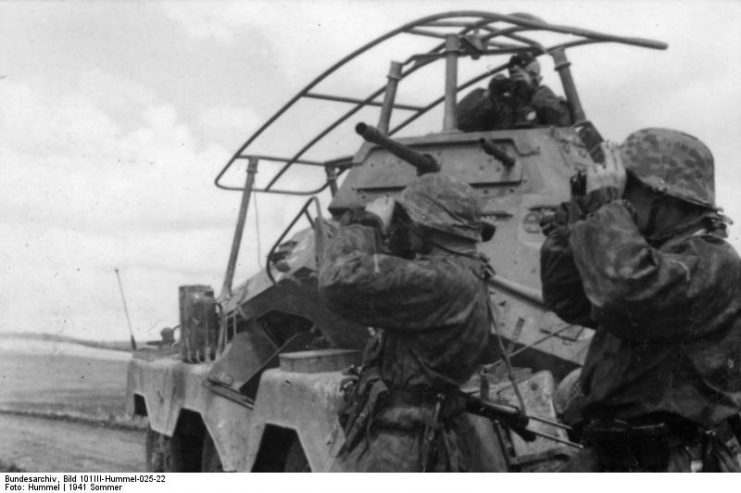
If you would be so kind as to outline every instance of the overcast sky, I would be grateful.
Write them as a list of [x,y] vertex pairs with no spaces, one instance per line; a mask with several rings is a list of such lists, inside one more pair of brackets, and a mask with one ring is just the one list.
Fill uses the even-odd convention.
[[[658,39],[670,44],[667,52],[602,44],[569,52],[584,108],[606,137],[619,142],[636,129],[649,126],[673,127],[696,135],[709,144],[716,157],[718,201],[730,216],[741,220],[741,169],[737,158],[741,153],[741,2],[730,1],[552,1],[508,2],[316,1],[306,2],[0,2],[0,331],[42,331],[99,339],[122,339],[128,334],[113,268],[119,267],[137,339],[153,339],[163,326],[177,324],[177,286],[198,283],[221,287],[240,196],[214,188],[213,178],[251,132],[316,75],[349,51],[401,24],[429,14],[458,9],[532,13],[549,22],[617,34]],[[259,196],[261,251],[264,255],[299,202]],[[337,83],[351,96],[355,89],[382,86],[389,58],[383,57],[357,68],[357,78]],[[305,119],[297,118],[291,131],[268,139],[264,150],[286,155],[296,150]],[[256,269],[255,218],[251,209],[238,277],[243,278]],[[352,153],[360,144],[359,138],[349,136],[330,143],[332,150]],[[436,94],[406,93],[408,101],[424,102]],[[546,63],[546,82],[560,92],[556,77]],[[731,242],[740,246],[739,226],[731,228]],[[320,106],[303,115],[325,116]]]

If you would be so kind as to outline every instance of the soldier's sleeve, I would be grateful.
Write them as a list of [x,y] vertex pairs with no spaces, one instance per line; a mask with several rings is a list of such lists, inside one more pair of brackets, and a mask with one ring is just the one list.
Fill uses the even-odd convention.
[[546,306],[566,322],[591,327],[595,325],[591,317],[591,306],[584,292],[580,275],[576,267],[569,243],[569,232],[567,226],[559,226],[551,232],[541,248],[541,276],[543,297]]
[[591,306],[584,292],[581,278],[575,263],[569,242],[570,233],[569,226],[585,216],[576,200],[562,204],[556,214],[552,228],[542,246],[540,253],[540,271],[543,297],[546,306],[566,322],[594,328],[595,323],[591,316]]
[[703,333],[718,324],[708,323],[721,312],[735,294],[739,276],[738,257],[730,246],[721,239],[706,235],[693,237],[668,253],[651,247],[640,233],[625,201],[616,200],[605,205],[571,227],[570,244],[576,265],[580,273],[586,295],[593,307],[593,316],[600,325],[618,337],[626,339],[668,339]]
[[568,126],[572,124],[572,120],[568,106],[565,100],[555,95],[549,87],[545,86],[540,86],[534,95],[531,103],[536,112],[540,123],[547,125],[562,126]]
[[380,236],[374,228],[358,225],[351,225],[341,228],[328,246],[319,273],[319,287],[322,297],[331,309],[353,321],[390,330],[415,332],[457,323],[467,318],[474,307],[477,291],[482,285],[471,272],[462,272],[459,266],[444,260],[409,260],[381,253]]
[[486,96],[486,90],[479,88],[468,94],[460,100],[456,108],[458,126],[461,131],[468,132],[487,130],[487,122],[488,114],[492,109],[492,104]]

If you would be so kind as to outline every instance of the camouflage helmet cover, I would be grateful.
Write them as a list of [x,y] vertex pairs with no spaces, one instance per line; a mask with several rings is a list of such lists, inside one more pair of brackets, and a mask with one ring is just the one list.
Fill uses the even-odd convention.
[[714,162],[712,154],[708,147],[697,138],[679,131],[661,128],[648,128],[631,133],[619,148],[627,171],[644,184],[655,191],[695,204],[710,208],[715,208],[714,179]]
[[429,173],[422,176],[403,190],[397,201],[404,209],[414,223],[430,229],[475,241],[489,240],[494,232],[494,226],[481,220],[481,206],[475,190],[468,184],[454,177],[437,173]]

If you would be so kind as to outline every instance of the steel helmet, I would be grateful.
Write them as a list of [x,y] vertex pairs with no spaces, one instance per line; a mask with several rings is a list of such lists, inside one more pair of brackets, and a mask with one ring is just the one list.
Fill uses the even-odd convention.
[[421,176],[416,181],[405,188],[400,195],[397,202],[407,213],[412,221],[418,225],[434,230],[474,241],[488,241],[493,235],[495,226],[481,220],[481,206],[475,190],[468,184],[454,177],[437,173],[430,173]]
[[676,130],[660,128],[648,128],[631,133],[620,147],[620,152],[627,171],[644,184],[653,190],[684,201],[709,208],[715,208],[714,179],[714,160],[711,152],[705,144],[695,137]]

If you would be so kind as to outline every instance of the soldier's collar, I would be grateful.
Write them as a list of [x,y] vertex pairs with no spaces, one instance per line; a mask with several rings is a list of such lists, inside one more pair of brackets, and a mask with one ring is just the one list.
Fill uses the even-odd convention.
[[686,222],[680,224],[668,230],[645,236],[648,243],[655,247],[665,247],[671,244],[680,243],[691,237],[714,233],[716,220],[713,220],[719,216],[716,211],[708,211]]

